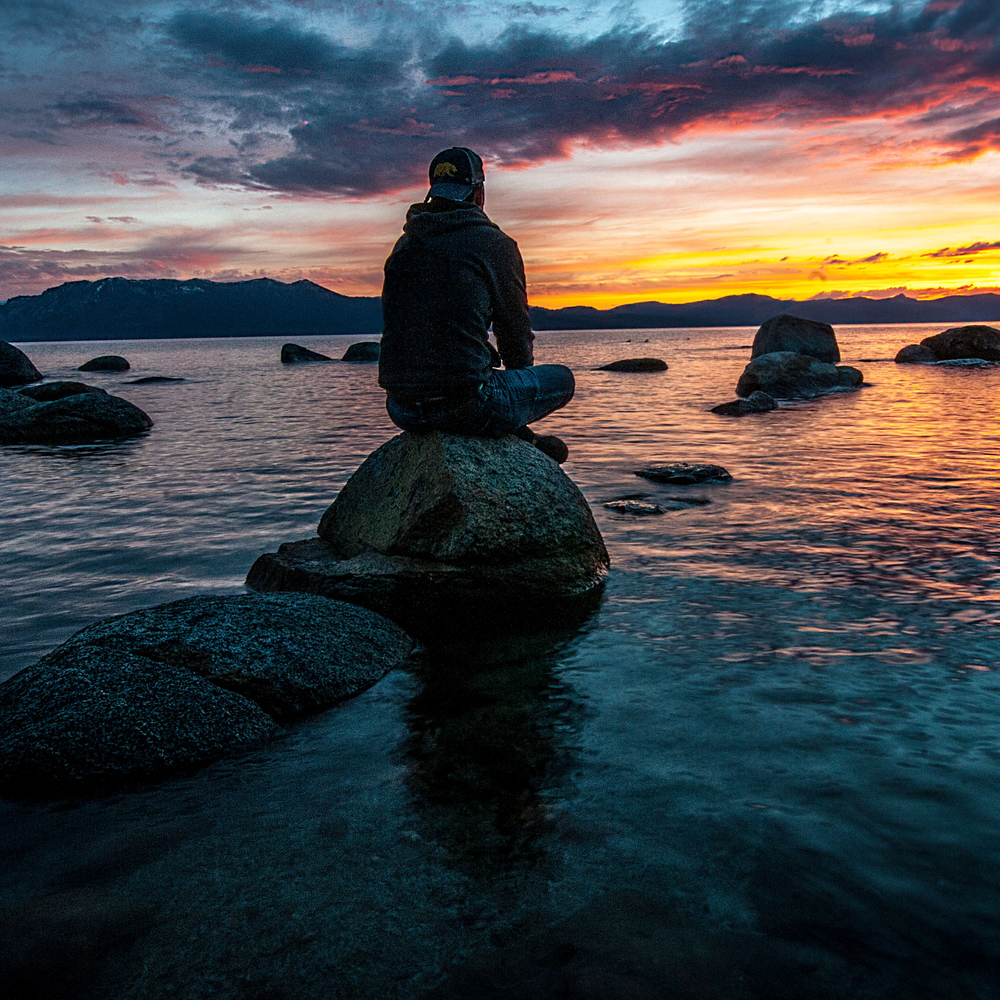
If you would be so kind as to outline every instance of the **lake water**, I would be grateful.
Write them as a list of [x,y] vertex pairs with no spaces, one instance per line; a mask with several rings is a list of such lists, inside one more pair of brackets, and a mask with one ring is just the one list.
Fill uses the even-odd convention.
[[[896,349],[942,329],[938,326],[839,327],[843,360],[864,369],[866,388],[737,420],[705,412],[733,396],[752,329],[540,333],[535,357],[575,369],[578,398],[538,426],[567,440],[572,454],[564,467],[590,500],[614,563],[601,607],[579,630],[430,650],[356,699],[296,725],[268,746],[179,780],[95,800],[47,805],[0,803],[3,859],[1,968],[8,997],[413,999],[420,997],[975,998],[1000,996],[1000,531],[1000,370],[893,365]],[[149,436],[123,444],[58,449],[6,448],[0,454],[0,579],[3,625],[0,678],[15,672],[92,620],[192,594],[236,593],[257,554],[313,532],[321,514],[363,458],[392,435],[373,365],[281,366],[275,339],[22,344],[47,377],[70,378],[80,363],[103,352],[127,355],[133,371],[85,378],[142,406],[157,422]],[[641,466],[679,461],[718,462],[734,475],[730,485],[662,488],[632,475]],[[634,493],[708,498],[710,504],[641,519],[606,511],[603,502]],[[629,355],[664,357],[669,372],[637,375],[594,372],[595,366]],[[339,358],[350,338],[315,337],[304,344]],[[127,385],[143,375],[183,376],[183,383]]]

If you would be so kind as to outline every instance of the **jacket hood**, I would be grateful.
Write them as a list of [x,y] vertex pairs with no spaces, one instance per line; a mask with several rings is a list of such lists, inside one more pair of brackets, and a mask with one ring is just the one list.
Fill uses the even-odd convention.
[[462,204],[458,207],[444,211],[436,209],[427,203],[417,203],[410,206],[403,229],[406,235],[419,238],[436,236],[453,230],[475,226],[498,228],[479,207],[473,204]]

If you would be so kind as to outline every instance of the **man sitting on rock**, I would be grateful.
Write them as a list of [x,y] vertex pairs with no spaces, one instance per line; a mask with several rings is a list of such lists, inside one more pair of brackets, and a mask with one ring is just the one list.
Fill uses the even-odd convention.
[[[534,365],[524,269],[516,242],[502,232],[484,213],[484,163],[474,151],[459,146],[439,153],[429,165],[430,190],[426,200],[409,208],[402,234],[386,262],[382,301],[384,320],[378,382],[387,392],[387,412],[397,427],[419,433],[431,430],[490,438],[513,432],[562,464],[569,452],[559,437],[535,435],[528,425],[569,403],[576,388],[571,370],[561,365]],[[498,350],[488,340],[491,323]]]

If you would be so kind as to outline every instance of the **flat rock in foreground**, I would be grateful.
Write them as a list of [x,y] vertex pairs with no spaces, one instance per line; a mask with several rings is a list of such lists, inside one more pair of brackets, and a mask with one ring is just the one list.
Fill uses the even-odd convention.
[[757,331],[752,348],[751,359],[767,354],[781,352],[791,352],[810,356],[827,363],[839,362],[841,358],[840,352],[833,327],[827,323],[806,319],[788,314],[782,314],[766,320]]
[[141,610],[89,626],[35,664],[0,685],[0,789],[9,794],[42,797],[157,778],[204,764],[280,731],[276,721],[326,708],[369,687],[409,654],[413,641],[394,624],[362,608],[301,594],[249,595],[229,597],[197,597]]
[[7,388],[24,385],[42,379],[42,375],[22,351],[5,342],[0,341],[0,387]]
[[341,598],[371,607],[403,623],[415,634],[432,629],[438,616],[454,621],[464,609],[476,608],[481,621],[507,622],[513,628],[524,611],[547,611],[594,593],[604,581],[610,560],[586,500],[557,464],[537,449],[513,437],[489,439],[435,433],[420,435],[404,433],[387,442],[362,464],[321,519],[318,538],[290,543],[257,559],[246,582],[259,591],[297,590]]
[[809,355],[784,351],[765,354],[755,358],[747,365],[737,384],[736,391],[738,396],[747,397],[758,391],[779,399],[809,398],[836,390],[857,388],[863,383],[863,375],[858,369],[848,366],[838,366],[820,361]]

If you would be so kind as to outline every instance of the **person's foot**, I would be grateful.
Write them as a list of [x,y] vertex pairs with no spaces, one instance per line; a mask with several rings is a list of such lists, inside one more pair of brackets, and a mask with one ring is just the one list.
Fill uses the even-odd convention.
[[533,441],[535,447],[561,465],[568,459],[568,447],[561,439],[553,435],[535,435]]

